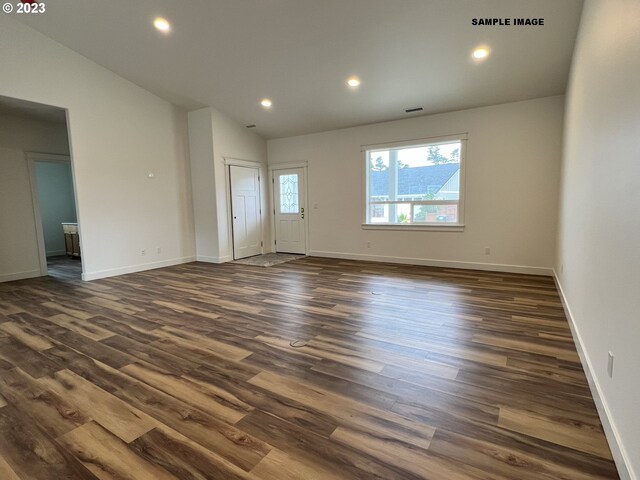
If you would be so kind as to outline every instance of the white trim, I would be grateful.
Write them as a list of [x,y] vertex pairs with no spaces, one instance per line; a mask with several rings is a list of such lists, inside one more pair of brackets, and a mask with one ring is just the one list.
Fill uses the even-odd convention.
[[61,154],[56,154],[41,152],[25,152],[26,157],[32,161],[48,162],[53,163],[70,163],[71,160],[69,155]]
[[[44,237],[44,232],[42,224],[42,218],[40,209],[35,168],[35,162],[66,163],[71,164],[71,159],[69,155],[56,154],[40,152],[25,152],[25,157],[27,164],[31,193],[37,244],[40,268],[40,275],[44,276],[48,275],[47,260],[47,255]],[[75,201],[75,184],[73,184],[74,194]]]
[[48,275],[45,244],[41,213],[39,206],[39,197],[37,189],[37,184],[35,168],[35,161],[30,153],[25,153],[25,159],[27,163],[27,167],[30,186],[33,216],[34,221],[36,238],[38,253],[39,267],[40,275],[44,276]]
[[95,280],[114,276],[145,271],[165,267],[181,264],[188,263],[195,261],[195,256],[188,256],[148,263],[104,270],[93,272],[82,273],[82,279],[86,281]]
[[201,255],[197,255],[195,259],[196,261],[200,262],[213,263],[218,264],[228,262],[233,260],[233,257],[231,255],[227,255],[219,257],[205,256]]
[[337,252],[317,251],[309,251],[307,255],[318,257],[344,259],[363,261],[429,266],[460,269],[489,271],[513,273],[549,276],[553,276],[553,269],[551,268],[502,264],[496,264],[456,261],[432,259],[401,257],[382,256],[365,254],[358,254]]
[[223,157],[223,163],[226,165],[243,166],[241,167],[258,168],[258,167],[262,168],[266,166],[264,162],[250,160],[238,159],[230,157]]
[[269,165],[269,171],[287,169],[300,168],[304,168],[308,167],[308,162],[303,160],[304,161],[298,161],[281,163],[273,164]]
[[361,226],[363,230],[385,230],[396,231],[400,230],[409,231],[428,231],[451,232],[463,232],[465,228],[465,224],[421,224],[417,223],[409,224],[388,224],[384,223],[378,224],[367,224],[363,223]]
[[428,137],[398,141],[372,144],[366,145],[361,145],[361,151],[373,151],[389,149],[406,146],[422,146],[433,145],[441,143],[448,143],[454,140],[468,140],[468,132],[464,132],[460,133],[443,136]]
[[555,269],[553,269],[553,276],[571,331],[576,348],[578,354],[592,394],[609,446],[621,480],[638,480],[632,471],[630,458],[623,445],[609,408],[597,378],[594,374],[591,360],[585,348],[576,322]]
[[19,280],[37,277],[41,276],[40,270],[33,270],[31,271],[19,272],[7,274],[0,274],[0,283]]

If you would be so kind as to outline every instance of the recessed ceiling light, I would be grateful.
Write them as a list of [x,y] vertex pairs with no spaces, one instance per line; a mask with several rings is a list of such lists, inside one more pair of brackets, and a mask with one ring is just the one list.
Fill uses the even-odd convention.
[[350,87],[355,88],[359,86],[360,86],[361,82],[359,78],[357,77],[349,77],[351,78],[347,79],[347,85]]
[[260,101],[261,105],[266,108],[270,108],[272,106],[272,102],[270,99],[266,98],[265,98]]
[[472,54],[473,58],[479,60],[485,59],[489,54],[489,49],[485,47],[479,47],[475,49],[474,50]]
[[163,32],[167,32],[171,29],[170,24],[167,19],[160,17],[158,17],[154,19],[153,24],[156,29]]

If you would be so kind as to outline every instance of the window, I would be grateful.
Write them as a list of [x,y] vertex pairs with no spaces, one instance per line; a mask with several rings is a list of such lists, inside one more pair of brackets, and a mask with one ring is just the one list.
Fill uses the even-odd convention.
[[290,174],[288,175],[279,175],[280,187],[280,213],[299,213],[298,196],[298,174]]
[[409,145],[377,147],[365,150],[367,190],[366,195],[366,226],[430,226],[449,227],[462,225],[462,196],[464,153],[466,138],[462,136],[416,143]]

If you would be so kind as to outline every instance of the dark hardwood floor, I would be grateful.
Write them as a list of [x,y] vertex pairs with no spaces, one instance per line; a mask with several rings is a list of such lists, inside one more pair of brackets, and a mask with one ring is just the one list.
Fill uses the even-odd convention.
[[303,480],[332,479],[477,479],[618,479],[552,278],[543,277],[307,258],[268,268],[233,264],[216,265],[195,263],[91,282],[50,277],[0,284],[0,479],[17,479],[223,479]]

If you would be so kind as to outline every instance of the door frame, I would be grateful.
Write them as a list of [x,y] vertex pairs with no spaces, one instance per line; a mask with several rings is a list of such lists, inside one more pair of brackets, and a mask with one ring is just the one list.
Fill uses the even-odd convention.
[[275,181],[274,172],[280,170],[285,170],[299,168],[303,168],[303,184],[304,194],[302,200],[306,209],[304,222],[305,236],[305,255],[308,255],[310,242],[309,229],[309,204],[308,200],[309,196],[308,187],[308,161],[296,161],[269,165],[269,176],[272,181],[271,186],[271,206],[270,217],[272,221],[273,228],[271,230],[271,248],[273,252],[277,252],[276,245],[276,224],[275,213],[276,209],[275,188]]
[[[35,162],[66,163],[73,167],[71,161],[71,156],[69,155],[35,152],[25,152],[25,158],[27,165],[31,195],[35,226],[41,276],[47,276],[48,272],[46,252],[41,212],[40,208],[35,169]],[[75,183],[72,172],[72,182],[74,193],[74,197],[76,200],[76,217],[77,215],[77,203]]]
[[230,167],[234,166],[257,169],[259,178],[258,179],[259,196],[260,206],[259,204],[260,215],[261,253],[264,254],[265,246],[264,220],[263,197],[263,192],[265,192],[265,164],[258,161],[245,160],[228,157],[224,157],[223,160],[224,165],[226,197],[227,201],[226,209],[227,217],[228,244],[230,245],[231,257],[230,261],[235,260],[235,247],[233,237],[232,193],[230,173]]

